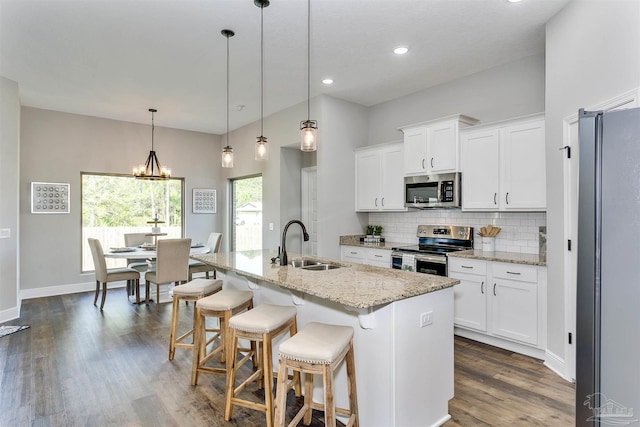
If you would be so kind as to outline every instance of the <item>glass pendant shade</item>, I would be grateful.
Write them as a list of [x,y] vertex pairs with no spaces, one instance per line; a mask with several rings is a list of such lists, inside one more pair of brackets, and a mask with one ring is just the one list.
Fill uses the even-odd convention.
[[232,147],[228,146],[227,146],[223,148],[221,159],[222,160],[222,164],[221,164],[223,168],[233,168],[233,164],[234,158],[233,151]]
[[300,149],[307,152],[316,151],[317,149],[316,143],[317,135],[317,125],[316,121],[312,120],[306,120],[301,123],[301,144]]
[[267,137],[261,136],[257,138],[255,149],[255,161],[263,161],[268,160],[269,155]]

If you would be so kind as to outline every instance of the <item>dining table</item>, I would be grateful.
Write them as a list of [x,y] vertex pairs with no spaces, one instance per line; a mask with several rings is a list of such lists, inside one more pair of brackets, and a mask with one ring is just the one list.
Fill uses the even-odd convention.
[[[157,251],[155,246],[139,245],[141,246],[129,247],[113,247],[104,251],[105,258],[118,259],[146,259],[149,266],[149,271],[154,269],[157,256]],[[211,249],[208,245],[200,243],[193,243],[191,246],[189,255],[199,255],[211,252]]]

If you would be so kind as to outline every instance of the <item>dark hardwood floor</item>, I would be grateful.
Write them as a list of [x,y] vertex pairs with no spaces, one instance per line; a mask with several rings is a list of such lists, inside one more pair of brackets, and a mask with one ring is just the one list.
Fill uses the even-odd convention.
[[[0,339],[0,426],[248,426],[265,426],[264,414],[237,407],[231,422],[224,421],[224,376],[200,374],[198,387],[190,386],[191,351],[177,348],[175,359],[168,361],[168,340],[171,304],[135,305],[128,303],[124,289],[109,290],[103,313],[92,305],[93,293],[85,293],[27,300],[22,302],[21,318],[6,324],[27,325],[31,328]],[[451,418],[446,427],[489,425],[530,425],[565,426],[573,424],[573,386],[544,367],[540,361],[464,339],[456,338],[456,370],[455,397],[449,404]],[[180,324],[186,329],[192,320],[192,304],[181,308]],[[288,408],[291,415],[301,404],[290,391]],[[313,426],[323,426],[322,413],[314,412]],[[255,398],[260,400],[261,392],[249,387]],[[366,390],[359,390],[359,399],[366,399]]]

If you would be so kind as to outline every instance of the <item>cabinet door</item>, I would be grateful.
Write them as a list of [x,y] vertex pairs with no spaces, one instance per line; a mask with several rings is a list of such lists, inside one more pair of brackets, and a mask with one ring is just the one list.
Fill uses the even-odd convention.
[[503,127],[501,138],[502,174],[501,199],[502,207],[507,210],[544,210],[546,206],[545,137],[544,119]]
[[379,151],[375,150],[366,150],[356,152],[356,210],[376,210],[380,209],[380,189],[381,171]]
[[499,166],[499,128],[494,128],[472,132],[463,132],[461,138],[462,199],[462,209],[467,210],[499,210],[499,181],[500,177]]
[[487,295],[486,276],[482,275],[475,275],[452,272],[448,276],[460,280],[460,283],[454,286],[454,325],[469,328],[484,332],[487,332]]
[[435,124],[428,127],[427,144],[427,168],[429,173],[458,172],[458,121],[447,121],[447,122]]
[[493,279],[491,287],[491,331],[494,335],[516,340],[537,346],[538,340],[538,307],[537,288],[536,284],[498,279]]
[[380,207],[384,210],[407,210],[404,206],[404,177],[403,168],[404,156],[403,144],[401,143],[382,150],[381,154],[382,174],[381,187],[382,185],[381,193],[382,197],[380,201]]
[[421,174],[426,172],[427,168],[427,126],[423,126],[404,130],[404,170],[405,174]]

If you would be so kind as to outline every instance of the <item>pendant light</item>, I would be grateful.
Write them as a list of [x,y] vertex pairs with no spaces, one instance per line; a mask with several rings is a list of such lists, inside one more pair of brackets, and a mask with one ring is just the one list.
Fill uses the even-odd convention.
[[307,116],[307,120],[301,122],[301,145],[300,147],[301,151],[305,151],[309,152],[317,150],[316,140],[317,138],[317,121],[313,120],[310,120],[310,35],[311,31],[310,26],[311,19],[310,18],[311,14],[310,7],[310,0],[308,0],[308,17],[307,21],[308,26],[307,43]]
[[260,84],[261,90],[261,116],[260,131],[261,135],[257,139],[255,149],[255,161],[263,161],[268,160],[269,152],[267,139],[263,134],[263,106],[264,102],[263,100],[264,60],[263,14],[264,8],[270,5],[269,0],[254,0],[254,4],[261,9],[261,60],[261,80]]
[[158,158],[154,149],[154,115],[158,110],[151,108],[149,110],[152,115],[151,140],[151,150],[146,160],[146,163],[133,168],[133,174],[137,179],[154,180],[164,180],[170,178],[172,170],[165,167],[161,167]]
[[224,168],[232,168],[234,158],[233,154],[233,150],[231,146],[229,146],[229,38],[234,36],[236,34],[231,30],[227,29],[223,29],[221,33],[227,40],[227,51],[226,88],[226,145],[223,149],[221,156],[222,166]]

